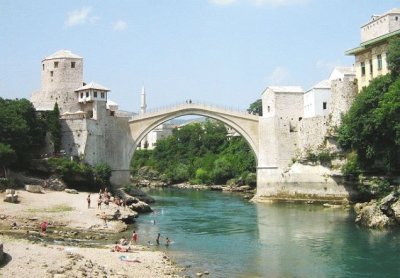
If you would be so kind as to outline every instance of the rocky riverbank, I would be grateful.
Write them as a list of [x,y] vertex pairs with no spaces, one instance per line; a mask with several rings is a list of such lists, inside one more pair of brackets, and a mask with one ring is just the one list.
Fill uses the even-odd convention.
[[[0,201],[0,241],[3,245],[4,255],[0,270],[0,277],[24,277],[28,275],[32,277],[169,277],[177,277],[179,271],[163,252],[151,251],[146,247],[131,245],[132,250],[128,253],[111,252],[109,244],[118,237],[117,233],[127,229],[127,223],[135,217],[138,213],[127,207],[123,208],[111,203],[108,208],[98,208],[94,195],[89,209],[87,203],[88,192],[78,192],[74,194],[45,190],[41,193],[33,193],[23,190],[17,190],[19,203],[12,203]],[[49,223],[45,236],[40,232],[40,224],[45,220]],[[4,191],[0,196],[1,201],[6,196]],[[97,240],[97,245],[92,244]]]
[[353,207],[357,215],[356,222],[361,225],[370,228],[375,228],[380,229],[400,226],[400,192],[396,191],[379,200],[372,200],[369,202],[362,203],[358,203]]

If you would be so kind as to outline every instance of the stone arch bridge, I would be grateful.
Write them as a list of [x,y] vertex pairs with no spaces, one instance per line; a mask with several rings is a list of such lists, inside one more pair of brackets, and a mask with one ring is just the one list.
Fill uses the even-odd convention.
[[159,125],[174,118],[189,115],[197,115],[212,118],[220,121],[235,129],[247,141],[256,157],[258,157],[259,147],[259,116],[251,114],[246,111],[243,111],[228,109],[201,103],[194,102],[192,103],[186,103],[178,104],[155,111],[137,115],[133,117],[129,120],[129,124],[132,138],[134,143],[130,149],[129,156],[132,157],[138,145],[148,133]]

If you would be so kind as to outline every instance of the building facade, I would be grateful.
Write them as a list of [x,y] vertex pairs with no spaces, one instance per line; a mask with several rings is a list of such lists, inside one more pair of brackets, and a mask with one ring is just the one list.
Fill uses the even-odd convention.
[[400,34],[400,8],[395,8],[382,15],[374,15],[371,17],[371,21],[361,27],[361,42],[359,46],[344,52],[348,55],[355,55],[355,64],[356,76],[358,83],[358,91],[367,86],[372,79],[378,76],[387,74],[389,72],[387,60],[388,43],[389,39]]

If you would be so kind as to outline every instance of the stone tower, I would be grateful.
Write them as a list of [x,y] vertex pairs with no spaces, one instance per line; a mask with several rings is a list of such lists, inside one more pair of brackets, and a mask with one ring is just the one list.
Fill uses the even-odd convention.
[[41,89],[39,92],[32,94],[31,100],[37,110],[52,110],[57,101],[61,113],[67,112],[74,112],[79,111],[78,96],[75,90],[83,86],[83,58],[67,50],[60,50],[55,53],[43,59],[41,66]]

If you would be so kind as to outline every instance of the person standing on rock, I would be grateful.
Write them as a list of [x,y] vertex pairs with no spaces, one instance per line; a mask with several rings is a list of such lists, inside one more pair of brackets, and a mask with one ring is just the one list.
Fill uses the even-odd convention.
[[90,207],[91,200],[90,197],[90,193],[87,198],[88,210]]

